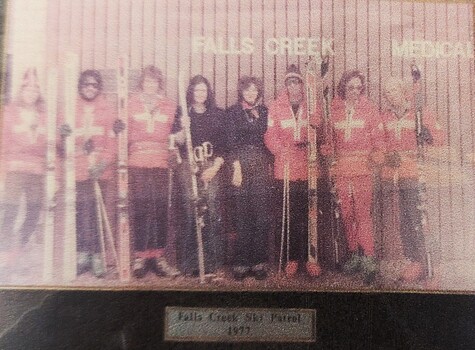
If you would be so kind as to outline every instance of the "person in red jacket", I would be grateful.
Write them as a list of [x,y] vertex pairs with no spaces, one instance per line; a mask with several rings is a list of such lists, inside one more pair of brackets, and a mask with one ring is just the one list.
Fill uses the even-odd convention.
[[81,73],[78,83],[79,96],[76,106],[75,126],[63,124],[59,130],[62,137],[74,137],[75,152],[76,210],[77,254],[77,275],[81,274],[91,269],[94,275],[99,278],[103,277],[106,271],[101,254],[100,235],[98,231],[98,218],[94,185],[97,180],[103,194],[110,189],[113,177],[113,165],[117,152],[113,129],[113,125],[117,114],[111,105],[102,93],[103,83],[100,73],[95,70],[86,70]]
[[142,278],[150,270],[161,276],[179,276],[179,271],[167,263],[164,253],[167,238],[168,172],[168,139],[174,119],[174,115],[177,107],[175,102],[167,98],[163,94],[164,79],[160,70],[153,66],[148,66],[143,70],[139,84],[141,93],[130,98],[128,107],[129,181],[131,201],[130,205],[132,228],[134,239],[134,249],[133,272],[136,278]]
[[337,96],[334,100],[331,107],[333,132],[333,141],[335,152],[335,163],[331,170],[332,175],[335,179],[338,194],[340,202],[343,220],[351,256],[344,267],[345,272],[352,273],[362,271],[366,280],[371,281],[377,274],[377,265],[374,256],[374,242],[371,209],[373,193],[373,170],[375,166],[379,166],[384,160],[384,133],[379,112],[375,105],[365,97],[365,78],[359,70],[352,70],[344,73],[337,87]]
[[[3,112],[2,151],[1,168],[4,173],[4,206],[3,221],[0,233],[0,264],[5,263],[12,259],[16,251],[24,247],[37,227],[43,205],[46,167],[46,150],[47,146],[46,131],[46,116],[44,110],[44,102],[41,94],[36,71],[35,69],[28,69],[24,75],[18,96],[14,102],[6,106]],[[19,241],[17,245],[17,238],[14,234],[14,230],[19,211],[20,199],[23,194],[26,199],[26,215],[19,231]]]
[[[284,183],[286,175],[289,182],[289,215],[288,219],[290,227],[284,240],[288,242],[289,252],[288,259],[285,263],[285,271],[287,276],[294,276],[297,272],[299,264],[305,265],[307,272],[310,276],[317,276],[320,271],[318,264],[312,264],[307,261],[308,239],[307,225],[308,219],[308,193],[307,136],[308,116],[304,89],[303,78],[298,68],[294,65],[289,65],[285,77],[285,88],[271,104],[269,110],[269,124],[265,139],[267,146],[275,158],[274,169],[274,175],[277,180],[277,188],[284,190]],[[280,222],[280,227],[287,224]],[[281,220],[286,213],[282,213]],[[281,198],[284,192],[280,192]]]
[[[387,149],[386,160],[382,172],[383,188],[397,190],[391,198],[397,198],[399,202],[395,204],[397,209],[387,208],[392,213],[387,217],[398,216],[399,231],[404,255],[409,262],[400,277],[407,282],[412,282],[425,276],[426,263],[425,244],[422,227],[422,218],[420,210],[420,200],[418,191],[420,178],[417,155],[417,147],[414,98],[410,89],[401,78],[391,77],[384,83],[383,94],[387,102],[387,107],[383,114],[383,119],[387,141]],[[444,133],[431,112],[424,108],[422,112],[423,117],[422,140],[427,151],[444,143]]]

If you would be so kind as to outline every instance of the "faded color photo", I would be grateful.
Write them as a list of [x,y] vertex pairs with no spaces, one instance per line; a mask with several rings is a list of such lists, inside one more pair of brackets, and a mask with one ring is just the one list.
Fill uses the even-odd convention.
[[0,182],[0,287],[14,286],[178,290],[278,290],[456,291],[475,292],[475,122],[474,4],[468,1],[300,0],[225,1],[213,0],[91,0],[79,2],[56,0],[8,0],[3,48],[5,81],[2,88]]

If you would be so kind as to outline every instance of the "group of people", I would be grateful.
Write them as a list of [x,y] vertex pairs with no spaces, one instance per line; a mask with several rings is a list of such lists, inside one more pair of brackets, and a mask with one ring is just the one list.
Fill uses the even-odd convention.
[[[346,274],[362,274],[365,280],[372,281],[378,272],[378,261],[385,257],[377,256],[372,214],[374,179],[378,176],[386,188],[397,188],[399,229],[404,255],[410,263],[401,277],[411,282],[426,277],[427,266],[420,200],[414,99],[412,89],[399,78],[389,77],[382,91],[386,101],[383,111],[367,97],[365,77],[358,69],[345,72],[339,82],[327,115],[322,115],[322,104],[317,102],[316,115],[309,116],[304,76],[296,65],[289,65],[284,78],[285,88],[268,107],[264,104],[263,83],[259,78],[246,76],[239,78],[236,103],[225,110],[216,106],[215,96],[209,80],[199,74],[191,78],[186,93],[186,106],[181,106],[164,95],[164,76],[158,68],[151,66],[144,68],[138,83],[139,93],[129,97],[126,120],[118,119],[117,109],[104,98],[102,74],[95,70],[85,70],[79,77],[75,125],[69,125],[59,117],[58,164],[65,159],[64,144],[68,138],[75,138],[77,269],[79,275],[89,270],[98,278],[106,273],[99,240],[96,183],[108,199],[116,190],[118,139],[122,132],[128,135],[128,195],[131,242],[131,270],[136,278],[143,278],[149,271],[161,276],[197,276],[199,272],[198,246],[202,246],[205,273],[212,278],[223,278],[226,264],[230,264],[233,278],[240,281],[249,276],[259,280],[265,279],[276,261],[289,279],[300,271],[314,278],[320,274],[319,262],[309,263],[308,200],[308,143],[319,144],[319,169],[327,166],[333,195],[324,196],[341,215],[330,215],[319,220],[339,220],[348,253],[342,268]],[[5,172],[5,191],[0,242],[0,261],[13,261],[37,227],[43,209],[47,143],[45,106],[35,70],[27,70],[18,97],[3,110],[2,168]],[[443,143],[443,134],[433,115],[424,109],[423,147],[432,147]],[[19,196],[26,193],[26,214],[17,239],[14,228],[19,209]],[[325,119],[331,132],[318,133],[319,140],[308,140],[308,128],[321,129]],[[278,260],[269,245],[282,246],[285,239],[286,254],[281,250]],[[193,176],[197,179],[199,199],[193,198]],[[197,225],[201,225],[202,242],[197,242]],[[232,236],[232,256],[227,256],[230,236]],[[106,205],[112,218],[115,205]]]

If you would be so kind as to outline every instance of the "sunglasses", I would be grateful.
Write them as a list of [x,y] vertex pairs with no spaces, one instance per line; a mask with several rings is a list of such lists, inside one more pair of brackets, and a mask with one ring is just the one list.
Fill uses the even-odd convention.
[[355,85],[350,85],[346,87],[348,91],[349,90],[362,90],[363,86],[362,85],[358,85],[354,86]]
[[91,87],[95,89],[99,89],[100,86],[99,83],[82,83],[81,86],[81,88],[85,88],[90,86]]
[[298,85],[302,83],[302,81],[298,78],[290,78],[286,80],[285,83],[286,86],[293,85]]

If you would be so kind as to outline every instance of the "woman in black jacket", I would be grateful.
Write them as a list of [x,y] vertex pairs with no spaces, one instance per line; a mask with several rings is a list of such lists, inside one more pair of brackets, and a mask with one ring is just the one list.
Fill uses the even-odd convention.
[[[196,225],[194,205],[199,205],[199,215],[203,216],[203,227],[202,231],[205,271],[211,278],[222,278],[223,253],[224,249],[221,206],[222,190],[222,178],[224,159],[226,151],[226,135],[223,131],[224,119],[224,111],[216,107],[214,96],[210,83],[206,78],[200,75],[196,75],[190,81],[187,91],[187,105],[189,119],[185,120],[179,107],[172,131],[175,139],[180,146],[180,154],[183,161],[177,169],[177,189],[179,200],[178,221],[181,227],[177,232],[177,259],[180,270],[187,275],[198,275],[198,263]],[[192,201],[191,175],[185,144],[185,130],[188,125],[190,129],[194,160],[198,168],[196,173],[199,196],[198,204]]]
[[227,110],[227,122],[229,157],[233,169],[232,182],[236,203],[236,210],[235,215],[237,237],[233,262],[233,274],[235,279],[241,280],[248,276],[253,276],[257,279],[263,279],[267,277],[266,263],[268,259],[268,231],[270,222],[269,209],[269,198],[271,182],[271,155],[264,143],[264,135],[267,129],[268,117],[268,108],[262,104],[263,92],[262,84],[256,77],[244,77],[239,80],[238,87],[238,102]]

